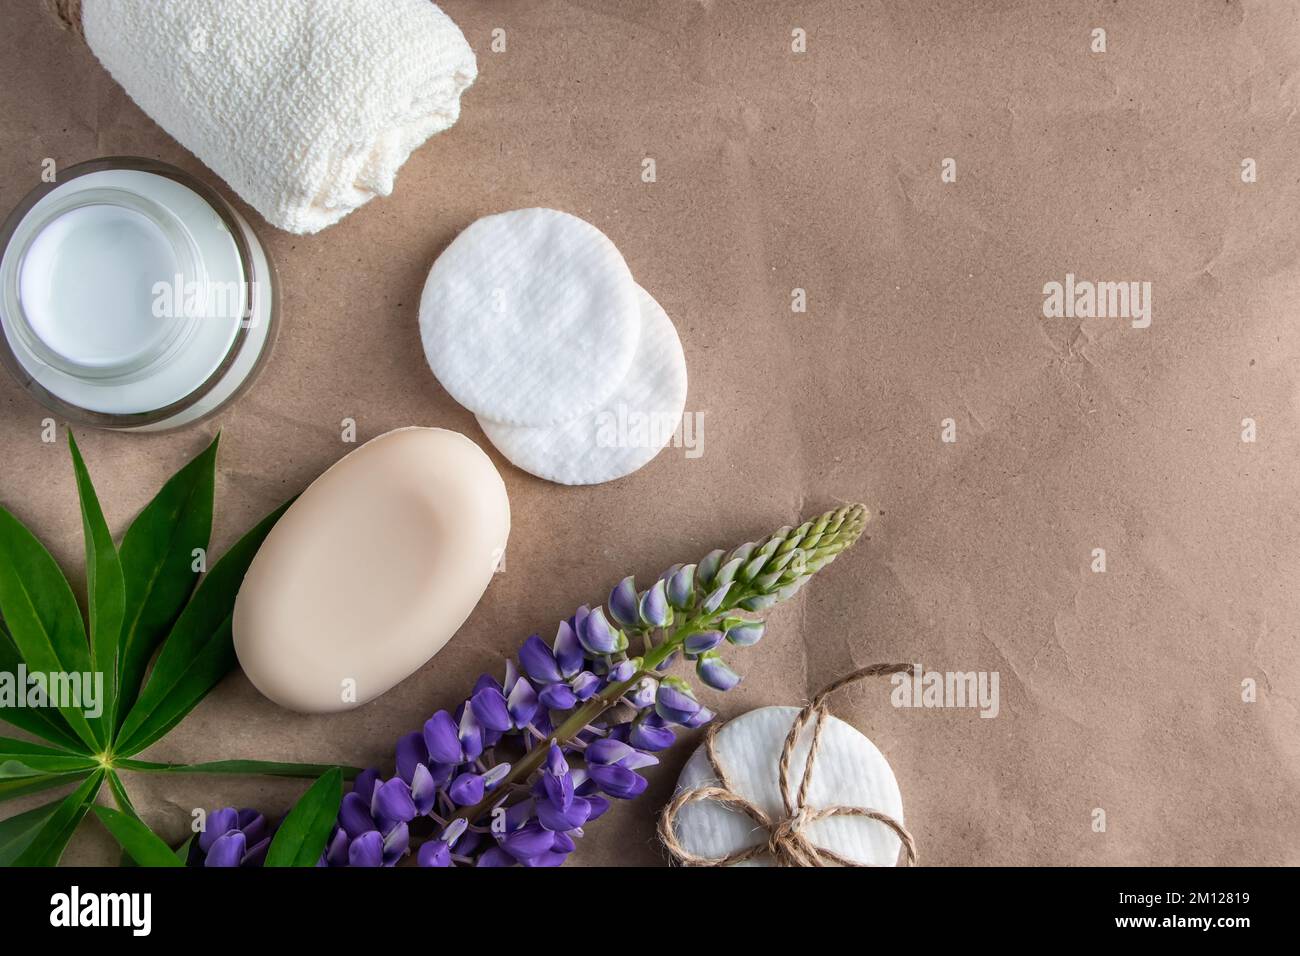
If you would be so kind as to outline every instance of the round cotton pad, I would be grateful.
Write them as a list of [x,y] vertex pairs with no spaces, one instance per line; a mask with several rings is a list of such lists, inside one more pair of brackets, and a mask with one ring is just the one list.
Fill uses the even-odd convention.
[[636,349],[640,326],[636,287],[622,255],[599,229],[573,215],[536,207],[483,217],[466,228],[435,261],[424,288],[420,308],[420,327],[427,360],[436,377],[453,398],[482,418],[517,426],[555,425],[593,410],[606,400],[626,375]]
[[[818,809],[843,804],[881,811],[903,824],[901,795],[891,767],[872,742],[849,724],[829,715],[824,723],[806,805]],[[731,789],[761,807],[773,820],[785,817],[779,786],[778,761],[798,708],[769,706],[750,711],[726,723],[718,732],[714,744],[719,765],[728,776]],[[686,851],[715,860],[747,848],[765,838],[748,816],[710,799],[683,805],[676,818],[675,835]],[[864,865],[894,866],[899,858],[900,838],[886,825],[867,818],[840,814],[807,824],[806,834],[812,842]],[[703,745],[689,758],[678,780],[678,791],[717,784]],[[789,780],[796,791],[803,774],[812,737],[810,727],[805,727],[791,757]],[[742,865],[771,865],[771,857],[761,856]]]
[[687,392],[687,369],[681,344],[670,318],[649,294],[637,287],[641,314],[639,344],[630,371],[600,408],[568,423],[541,429],[503,425],[480,416],[479,423],[489,439],[513,464],[538,477],[564,484],[585,485],[609,481],[634,472],[652,460],[672,438],[682,418]]

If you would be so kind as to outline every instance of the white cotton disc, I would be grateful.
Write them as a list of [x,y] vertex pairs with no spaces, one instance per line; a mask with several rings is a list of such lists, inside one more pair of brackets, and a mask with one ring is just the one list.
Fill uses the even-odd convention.
[[609,397],[627,373],[637,346],[640,324],[635,283],[621,254],[601,230],[577,217],[551,209],[532,208],[483,217],[466,228],[435,261],[425,285],[420,306],[420,328],[427,360],[436,377],[452,397],[479,416],[511,425],[538,426],[559,424],[595,409]]
[[[902,803],[897,781],[884,756],[869,739],[845,722],[830,716],[826,717],[806,804],[814,809],[843,805],[882,811],[902,824]],[[750,711],[724,724],[715,737],[715,751],[733,791],[749,799],[777,821],[785,817],[778,779],[778,762],[786,738],[799,710],[793,707],[769,706]],[[750,817],[709,799],[684,805],[676,817],[675,836],[688,852],[717,860],[766,840]],[[841,815],[812,822],[804,831],[813,843],[865,865],[894,866],[899,858],[900,840],[890,827],[871,819]],[[677,791],[718,784],[702,744],[687,762],[679,778]],[[792,794],[798,791],[811,741],[811,726],[806,726],[790,760]],[[738,865],[772,865],[772,857],[764,855]]]
[[478,422],[491,442],[515,465],[538,477],[567,485],[588,485],[609,481],[632,473],[651,461],[671,440],[681,421],[687,395],[687,370],[683,350],[673,323],[654,299],[638,286],[641,328],[638,348],[627,376],[599,408],[569,422],[545,428],[516,427],[493,422],[481,415]]

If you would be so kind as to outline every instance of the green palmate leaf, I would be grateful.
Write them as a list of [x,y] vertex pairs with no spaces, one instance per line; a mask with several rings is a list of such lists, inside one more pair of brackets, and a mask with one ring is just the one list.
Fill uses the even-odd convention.
[[118,656],[118,702],[115,722],[120,727],[138,694],[149,659],[170,630],[199,579],[192,569],[195,548],[207,549],[211,533],[215,482],[215,464],[218,439],[214,439],[207,449],[176,473],[137,517],[124,536],[120,552],[125,589],[124,620]]
[[[90,656],[80,610],[66,579],[44,546],[7,510],[0,506],[0,610],[14,644],[29,670],[44,674],[89,674]],[[62,715],[85,747],[98,750],[99,740],[77,701],[58,701]]]
[[253,760],[228,760],[190,764],[164,763],[143,761],[131,759],[119,759],[116,764],[123,769],[139,772],[153,772],[195,774],[247,775],[253,774],[297,778],[316,778],[332,769],[340,769],[345,779],[353,779],[361,772],[361,768],[323,764],[310,764]]
[[64,785],[75,783],[85,779],[91,771],[83,770],[78,772],[64,773],[49,773],[0,779],[0,802],[14,798]]
[[125,755],[136,754],[160,739],[185,717],[234,667],[237,660],[234,652],[230,621],[228,617],[187,655],[178,654],[168,655],[168,660],[158,659],[167,668],[161,672],[154,670],[158,680],[151,679],[121,731],[118,752]]
[[96,771],[73,792],[56,804],[53,811],[45,820],[25,848],[11,863],[17,866],[52,866],[57,864],[77,827],[93,802],[103,781],[103,771]]
[[93,811],[100,821],[138,865],[148,867],[178,867],[183,865],[168,845],[136,817],[101,806],[95,806]]
[[92,769],[98,764],[94,759],[86,755],[72,753],[38,744],[0,736],[0,780],[4,780],[48,774],[60,774]]
[[34,707],[26,706],[27,688],[18,680],[19,666],[23,661],[6,628],[0,623],[0,719],[12,725],[59,746],[80,752],[88,749],[84,743],[77,738],[66,721],[58,711],[48,706]]
[[122,812],[127,813],[133,816],[138,816],[130,797],[123,784],[122,780],[114,770],[108,770],[107,777],[109,786],[114,798]]
[[104,675],[102,714],[94,722],[100,743],[107,743],[112,737],[111,729],[115,707],[118,665],[117,661],[125,604],[125,591],[122,566],[89,475],[72,433],[68,431],[68,440],[74,468],[82,518],[85,550],[91,666],[94,671]]
[[265,867],[314,867],[322,855],[342,801],[342,774],[337,768],[328,772],[312,785],[290,812],[279,828],[268,851]]
[[[114,770],[108,770],[107,780],[115,801],[122,812],[138,819],[138,815],[121,779]],[[124,850],[119,859],[118,865],[124,867],[133,867],[137,865],[135,860]]]
[[244,536],[217,563],[205,577],[166,640],[143,691],[121,727],[116,752],[128,756],[139,752],[171,730],[235,664],[231,625],[235,599],[246,570],[270,530],[288,506],[288,502],[277,509]]
[[59,806],[59,801],[54,801],[1,821],[0,822],[0,866],[11,866],[14,862],[29,846]]

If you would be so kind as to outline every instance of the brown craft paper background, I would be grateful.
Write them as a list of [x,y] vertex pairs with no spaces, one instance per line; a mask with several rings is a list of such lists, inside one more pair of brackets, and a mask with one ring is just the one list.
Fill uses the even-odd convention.
[[[862,500],[876,513],[864,542],[772,617],[765,641],[732,657],[746,681],[729,695],[706,695],[725,717],[768,703],[796,704],[856,664],[909,659],[938,670],[999,671],[1002,711],[892,709],[888,681],[844,692],[833,707],[878,743],[896,770],[923,864],[1300,864],[1300,587],[1299,217],[1300,8],[1289,2],[608,2],[445,2],[480,57],[460,123],[415,152],[394,191],[314,238],[279,233],[250,212],[281,271],[283,326],[274,356],[254,389],[212,422],[157,438],[81,431],[79,441],[117,534],[171,472],[222,429],[213,553],[353,447],[340,442],[340,420],[355,418],[360,441],[410,423],[460,429],[485,446],[505,476],[515,517],[506,566],[460,634],[427,666],[386,696],[350,714],[310,718],[279,711],[235,673],[148,755],[155,759],[253,758],[391,765],[393,741],[463,694],[534,629],[551,638],[557,620],[633,571],[642,578],[845,501]],[[535,204],[584,216],[609,234],[679,328],[692,374],[687,411],[704,413],[703,457],[670,449],[632,478],[581,490],[541,482],[508,465],[427,371],[418,339],[416,303],[429,265],[459,229],[485,214]],[[229,192],[213,174],[160,130],[32,0],[0,0],[0,205],[9,210],[38,180],[41,162],[133,153],[172,162]],[[0,500],[39,533],[82,588],[80,523],[66,444],[41,444],[42,410],[6,377],[0,384]],[[144,818],[179,841],[196,806],[250,805],[281,814],[304,784],[267,778],[128,777]],[[669,753],[646,795],[589,828],[576,864],[658,864],[653,825],[693,742]],[[1153,283],[1153,323],[1041,318],[1044,282],[1089,278]],[[64,860],[112,863],[118,853],[100,827],[88,821]],[[1106,28],[1108,53],[1089,53],[1091,28]],[[808,313],[790,311],[792,288],[807,289]],[[957,183],[940,183],[942,158],[957,160]],[[790,52],[792,28],[807,30],[807,53]],[[1095,547],[1107,549],[1107,573],[1089,571]],[[1258,183],[1241,182],[1243,158],[1257,160]],[[1242,418],[1258,421],[1258,442],[1241,441]],[[957,443],[940,442],[942,419],[956,420]],[[641,182],[643,158],[656,159],[657,183]],[[495,27],[506,29],[507,52],[490,52]],[[1258,682],[1258,702],[1242,702],[1244,678]],[[1107,811],[1107,832],[1092,831],[1093,808]],[[50,796],[6,803],[5,816]]]

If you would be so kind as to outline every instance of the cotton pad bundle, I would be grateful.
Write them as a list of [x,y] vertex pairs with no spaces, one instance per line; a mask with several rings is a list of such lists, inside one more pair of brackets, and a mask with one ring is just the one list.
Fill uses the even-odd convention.
[[513,464],[541,478],[569,485],[595,484],[628,475],[646,464],[671,440],[681,422],[687,391],[686,360],[674,326],[659,304],[635,283],[620,252],[600,230],[576,216],[550,209],[524,209],[481,218],[462,232],[433,264],[420,303],[420,328],[427,360],[436,377],[451,396],[474,413],[488,438]]
[[397,171],[416,147],[457,121],[460,95],[476,78],[476,58],[458,27],[430,0],[316,0],[310,4],[270,0],[55,0],[58,15],[85,36],[88,46],[136,103],[170,134],[227,181],[234,191],[274,225],[295,233],[315,233],[372,199],[391,193]]
[[[856,866],[894,866],[900,854],[899,832],[876,817],[848,814],[815,817],[818,808],[841,807],[867,808],[900,824],[903,819],[901,794],[891,767],[873,743],[852,726],[828,714],[824,720],[806,798],[805,825],[799,818],[791,822],[815,853],[828,850]],[[750,711],[724,724],[712,741],[712,761],[706,745],[700,746],[684,766],[678,782],[678,794],[720,786],[714,763],[725,775],[725,789],[760,809],[771,822],[786,818],[781,793],[780,759],[789,732],[800,711],[795,707],[771,706]],[[756,825],[754,819],[731,805],[716,792],[711,797],[681,805],[670,824],[679,854],[694,860],[714,862],[742,856],[757,845],[760,851],[734,865],[771,865],[776,860],[761,849],[764,839],[772,835]],[[813,735],[805,728],[791,754],[787,777],[795,787],[805,773]]]

